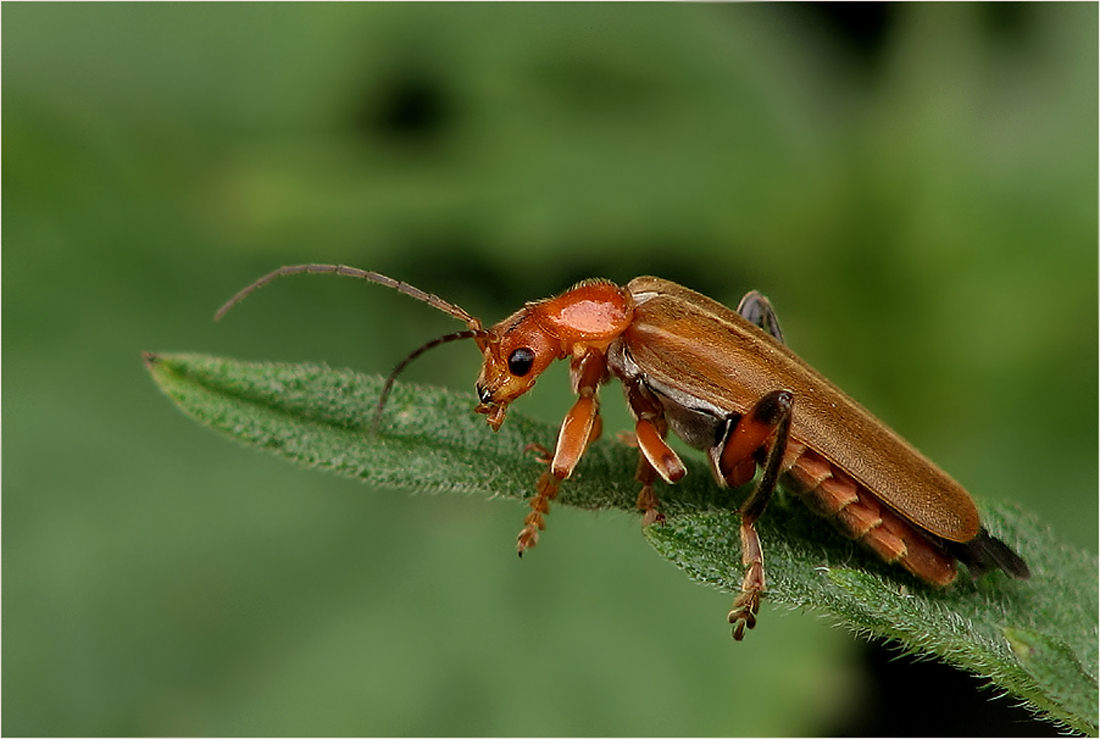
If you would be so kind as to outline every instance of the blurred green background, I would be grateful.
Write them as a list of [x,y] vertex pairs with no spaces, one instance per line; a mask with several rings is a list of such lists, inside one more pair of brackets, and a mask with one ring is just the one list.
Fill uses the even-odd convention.
[[[216,326],[211,312],[241,286],[282,263],[341,262],[384,272],[444,296],[491,322],[582,277],[660,274],[732,305],[751,287],[771,296],[792,347],[931,456],[980,498],[1019,501],[1074,546],[1097,551],[1097,8],[1096,4],[839,6],[701,5],[12,4],[3,8],[3,730],[8,734],[781,735],[876,732],[892,687],[904,693],[889,719],[916,731],[929,716],[944,733],[989,733],[991,719],[928,699],[941,678],[881,677],[878,652],[819,618],[765,606],[760,627],[741,645],[728,639],[728,596],[693,584],[646,546],[634,516],[555,509],[540,547],[518,562],[512,546],[525,510],[515,503],[393,493],[289,466],[216,437],[177,412],[144,375],[140,351],[197,351],[258,360],[317,361],[379,373],[455,322],[403,296],[350,280],[300,276],[269,287]],[[439,348],[408,371],[407,379],[471,389],[479,359],[470,345]],[[555,423],[571,402],[561,367],[515,409]],[[604,391],[608,434],[626,426],[619,388]]]

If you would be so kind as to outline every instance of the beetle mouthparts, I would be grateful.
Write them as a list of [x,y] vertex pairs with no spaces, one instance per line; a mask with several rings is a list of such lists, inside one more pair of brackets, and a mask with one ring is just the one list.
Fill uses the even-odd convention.
[[[494,431],[498,430],[504,421],[508,406],[489,402],[482,401],[479,405],[475,407],[475,412],[479,414],[486,415],[487,422]],[[481,392],[479,388],[479,396],[481,396]]]

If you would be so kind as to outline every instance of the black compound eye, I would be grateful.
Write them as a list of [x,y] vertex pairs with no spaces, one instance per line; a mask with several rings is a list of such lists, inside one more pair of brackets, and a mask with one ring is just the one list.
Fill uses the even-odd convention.
[[517,377],[521,377],[529,373],[533,365],[535,358],[534,352],[528,348],[518,348],[512,352],[508,359],[508,367],[510,372]]

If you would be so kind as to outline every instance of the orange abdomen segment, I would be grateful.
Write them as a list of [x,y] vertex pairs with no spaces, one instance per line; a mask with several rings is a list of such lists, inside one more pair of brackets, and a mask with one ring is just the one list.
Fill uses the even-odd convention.
[[944,586],[953,582],[957,575],[956,560],[919,532],[916,527],[885,505],[865,487],[824,458],[801,443],[791,440],[788,444],[782,466],[786,487],[799,495],[806,504],[818,514],[830,519],[841,532],[871,549],[887,562],[900,564],[917,577],[933,585]]

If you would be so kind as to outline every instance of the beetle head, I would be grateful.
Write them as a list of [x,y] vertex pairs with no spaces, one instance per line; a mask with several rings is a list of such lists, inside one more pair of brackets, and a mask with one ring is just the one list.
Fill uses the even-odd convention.
[[495,431],[503,423],[508,405],[533,387],[538,377],[553,361],[566,355],[561,340],[556,337],[541,323],[537,303],[527,306],[487,331],[487,335],[477,340],[483,355],[483,363],[475,386],[479,401],[476,412],[487,416],[487,422]]

